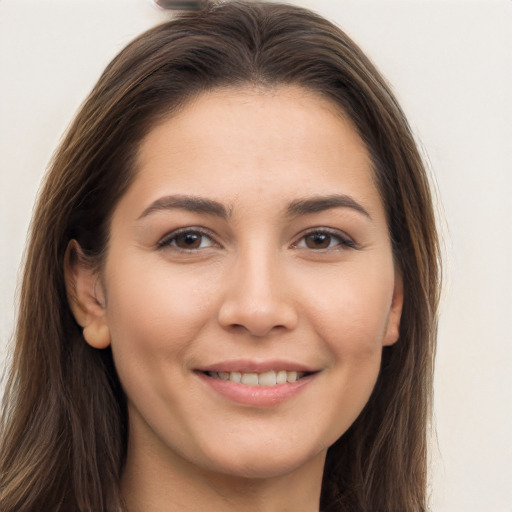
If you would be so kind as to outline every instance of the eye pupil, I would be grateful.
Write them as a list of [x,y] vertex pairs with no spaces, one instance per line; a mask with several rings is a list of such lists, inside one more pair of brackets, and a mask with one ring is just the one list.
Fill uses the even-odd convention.
[[176,242],[177,246],[183,248],[191,249],[192,248],[197,248],[201,245],[201,241],[202,235],[194,233],[185,233],[177,237]]
[[323,233],[316,233],[306,236],[306,244],[308,248],[317,249],[321,249],[329,247],[331,240],[331,235]]

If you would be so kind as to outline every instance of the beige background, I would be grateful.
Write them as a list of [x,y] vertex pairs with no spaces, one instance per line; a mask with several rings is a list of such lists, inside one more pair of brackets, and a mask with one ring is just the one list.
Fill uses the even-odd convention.
[[[438,439],[433,445],[432,476],[432,509],[436,512],[512,512],[512,200],[512,0],[296,0],[297,4],[308,6],[336,21],[367,51],[392,84],[433,167],[439,188],[446,257],[446,284],[443,301],[437,367],[435,405]],[[0,358],[4,360],[13,325],[16,278],[33,201],[44,169],[65,127],[106,64],[128,41],[143,30],[166,19],[168,15],[155,8],[149,0],[0,0]]]

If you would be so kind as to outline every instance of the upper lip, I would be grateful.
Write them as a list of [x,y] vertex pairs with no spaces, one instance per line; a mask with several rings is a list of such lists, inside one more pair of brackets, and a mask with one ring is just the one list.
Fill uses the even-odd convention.
[[240,359],[236,360],[229,360],[215,363],[197,368],[197,371],[206,372],[229,372],[252,373],[262,373],[270,371],[292,371],[308,373],[312,373],[318,371],[316,368],[300,363],[287,360],[276,359],[270,360],[257,360]]

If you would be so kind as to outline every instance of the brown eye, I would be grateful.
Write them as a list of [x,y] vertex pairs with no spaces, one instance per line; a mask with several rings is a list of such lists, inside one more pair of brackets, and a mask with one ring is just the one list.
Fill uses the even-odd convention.
[[183,250],[198,250],[214,246],[212,238],[205,234],[199,231],[185,230],[179,232],[175,232],[164,238],[158,245],[160,248],[167,247],[172,247]]
[[356,244],[342,233],[337,231],[333,233],[325,230],[321,230],[317,231],[312,231],[304,235],[293,247],[300,249],[321,250],[356,248]]
[[305,237],[305,244],[307,248],[314,249],[325,249],[330,247],[333,238],[330,234],[322,233],[313,233]]
[[196,249],[200,247],[202,242],[203,235],[196,233],[184,233],[175,237],[175,243],[177,247],[185,249]]

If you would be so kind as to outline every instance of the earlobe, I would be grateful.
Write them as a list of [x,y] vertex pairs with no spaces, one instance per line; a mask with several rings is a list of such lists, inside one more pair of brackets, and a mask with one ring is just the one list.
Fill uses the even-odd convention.
[[75,240],[71,240],[68,245],[64,260],[64,271],[67,295],[69,304],[76,321],[83,329],[83,334],[86,342],[94,348],[103,349],[110,345],[110,333],[106,317],[105,304],[105,299],[101,283],[97,274],[88,263],[79,244]]
[[111,340],[110,335],[110,331],[106,323],[101,323],[94,321],[85,326],[83,330],[83,334],[84,338],[88,344],[95,348],[99,349],[103,349],[107,348],[110,344]]
[[403,305],[404,294],[402,277],[400,271],[395,271],[395,281],[391,306],[389,313],[386,331],[382,341],[383,346],[387,346],[392,345],[398,341],[400,330],[400,323]]

